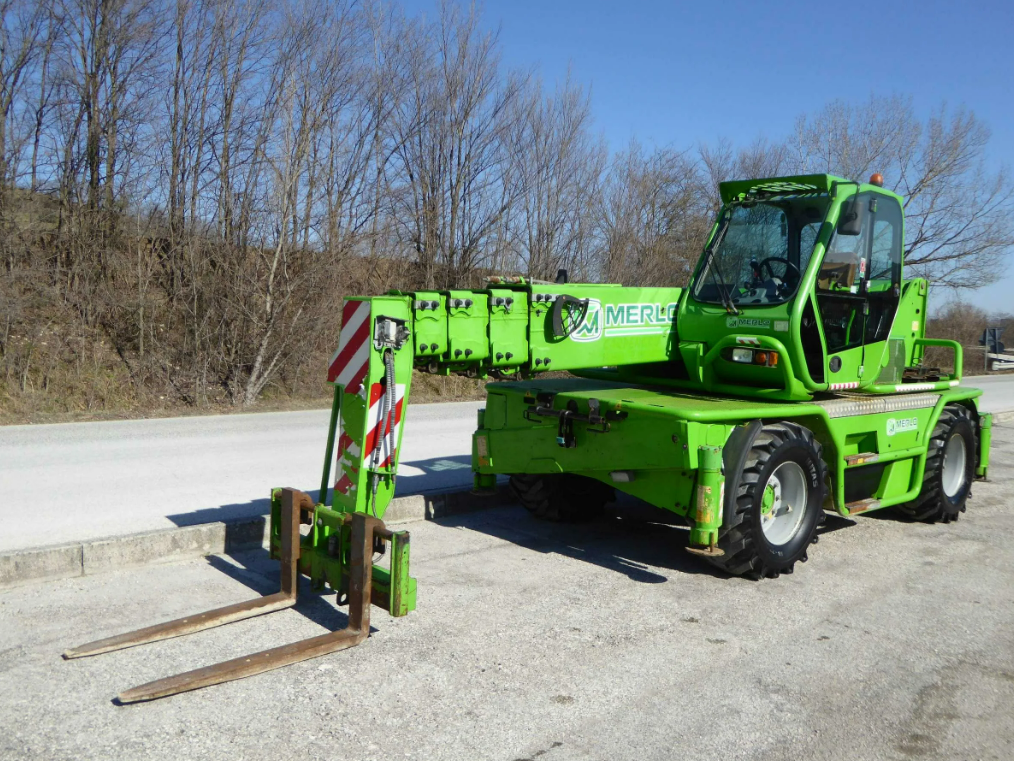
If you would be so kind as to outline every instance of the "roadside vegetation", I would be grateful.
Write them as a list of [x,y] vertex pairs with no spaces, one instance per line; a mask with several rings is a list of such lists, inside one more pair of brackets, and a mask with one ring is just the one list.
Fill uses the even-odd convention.
[[[986,161],[990,132],[971,110],[940,106],[927,116],[901,95],[875,96],[862,103],[831,102],[815,113],[800,115],[792,135],[740,146],[722,140],[698,146],[629,146],[611,154],[594,130],[589,91],[576,78],[548,85],[531,70],[510,70],[501,63],[497,35],[474,9],[447,3],[436,18],[409,17],[392,3],[240,0],[0,0],[0,422],[162,414],[327,404],[324,370],[336,344],[343,296],[403,289],[479,286],[491,272],[549,278],[566,267],[572,278],[655,285],[684,285],[717,209],[717,183],[725,179],[825,171],[863,180],[876,170],[906,199],[908,270],[948,287],[977,288],[1003,274],[1014,237],[1014,182]],[[478,396],[477,381],[437,378],[418,385],[417,400]],[[977,341],[967,309],[955,307],[930,322],[935,334]]]

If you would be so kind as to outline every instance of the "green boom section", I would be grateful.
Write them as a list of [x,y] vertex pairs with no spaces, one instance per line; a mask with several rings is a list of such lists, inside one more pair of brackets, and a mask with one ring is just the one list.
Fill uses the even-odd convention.
[[[507,282],[485,290],[400,293],[347,300],[343,307],[344,326],[330,374],[338,388],[325,468],[325,482],[332,470],[332,445],[335,450],[333,508],[343,512],[365,512],[381,519],[394,494],[401,439],[413,368],[437,374],[463,373],[474,377],[527,377],[546,370],[575,370],[592,366],[618,366],[636,363],[665,363],[676,346],[674,328],[681,288],[629,288],[613,285],[580,284],[547,286]],[[388,392],[392,377],[396,393]]]
[[667,362],[676,349],[675,319],[682,288],[638,288],[604,284],[545,285],[516,283],[499,285],[482,291],[413,292],[403,295],[412,312],[413,346],[416,363],[423,369],[442,374],[461,372],[481,377],[492,374],[531,373],[549,370],[572,370],[592,367]]

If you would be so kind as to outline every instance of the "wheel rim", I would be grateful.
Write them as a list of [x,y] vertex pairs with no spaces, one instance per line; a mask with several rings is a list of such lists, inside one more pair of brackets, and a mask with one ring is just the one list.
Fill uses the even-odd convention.
[[773,471],[767,482],[762,499],[761,512],[761,528],[766,539],[773,545],[784,545],[797,534],[806,511],[808,489],[806,476],[802,468],[795,462],[784,462]]
[[944,450],[942,473],[942,484],[945,495],[953,499],[965,485],[967,457],[963,436],[955,432],[946,443]]

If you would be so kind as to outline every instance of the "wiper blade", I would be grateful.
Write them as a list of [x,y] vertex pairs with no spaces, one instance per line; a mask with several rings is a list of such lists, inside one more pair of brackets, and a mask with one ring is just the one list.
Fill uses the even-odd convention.
[[716,253],[723,240],[731,222],[731,214],[725,213],[720,221],[720,225],[713,238],[711,243],[706,252],[706,260],[704,265],[707,269],[708,275],[716,289],[723,305],[731,314],[738,315],[739,311],[735,305],[728,286],[718,264]]

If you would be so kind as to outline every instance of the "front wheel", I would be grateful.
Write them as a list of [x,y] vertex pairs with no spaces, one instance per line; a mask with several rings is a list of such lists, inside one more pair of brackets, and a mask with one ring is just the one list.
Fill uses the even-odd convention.
[[791,573],[797,560],[806,560],[808,547],[815,539],[816,528],[822,520],[827,472],[820,444],[809,430],[795,423],[784,422],[765,425],[755,439],[740,477],[733,505],[726,507],[717,545],[725,554],[708,559],[728,573],[756,578],[775,577],[782,573]]

